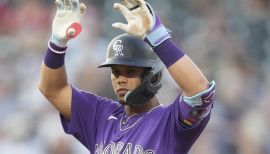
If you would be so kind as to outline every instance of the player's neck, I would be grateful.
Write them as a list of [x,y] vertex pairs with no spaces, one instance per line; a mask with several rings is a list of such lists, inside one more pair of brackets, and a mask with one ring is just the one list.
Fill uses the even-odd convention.
[[160,104],[157,98],[155,97],[152,98],[148,101],[143,104],[142,106],[136,107],[129,105],[125,105],[125,110],[127,115],[130,116],[146,112],[150,111],[151,109],[155,107],[160,105]]

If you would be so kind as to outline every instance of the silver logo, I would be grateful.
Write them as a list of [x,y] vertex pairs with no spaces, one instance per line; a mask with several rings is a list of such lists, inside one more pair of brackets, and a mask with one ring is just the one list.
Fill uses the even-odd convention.
[[116,56],[124,56],[123,51],[123,45],[121,45],[122,40],[116,40],[113,45],[113,50],[116,51],[115,57]]

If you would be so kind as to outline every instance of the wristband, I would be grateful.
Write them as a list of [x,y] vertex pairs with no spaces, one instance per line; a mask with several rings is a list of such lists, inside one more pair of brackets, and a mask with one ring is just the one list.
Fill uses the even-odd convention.
[[[48,44],[48,48],[46,54],[45,53],[44,63],[46,66],[52,69],[56,69],[61,67],[64,65],[65,53],[65,52],[67,48],[68,47],[62,48],[56,45],[49,41]],[[62,54],[59,54],[60,53]]]
[[167,39],[169,40],[166,40],[158,46],[152,50],[158,55],[161,60],[165,65],[168,68],[177,61],[185,55],[185,53],[179,48],[177,46],[171,39]]
[[[48,41],[48,48],[53,52],[57,54],[65,54],[66,48],[65,47],[63,48],[56,45],[50,41]],[[55,47],[52,47],[53,46]]]

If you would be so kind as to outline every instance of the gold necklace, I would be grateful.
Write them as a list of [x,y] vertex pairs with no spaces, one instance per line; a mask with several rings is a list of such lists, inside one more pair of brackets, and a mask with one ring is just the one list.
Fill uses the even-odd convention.
[[123,125],[127,124],[130,118],[135,116],[139,114],[133,115],[129,117],[124,121],[122,120],[124,120],[124,116],[121,118],[120,123],[120,128],[119,126],[120,130],[121,131],[125,131],[131,128],[137,124],[143,117],[151,112],[155,109],[164,105],[159,105],[153,108],[145,114],[138,119],[130,126],[126,128],[122,128],[123,126]]

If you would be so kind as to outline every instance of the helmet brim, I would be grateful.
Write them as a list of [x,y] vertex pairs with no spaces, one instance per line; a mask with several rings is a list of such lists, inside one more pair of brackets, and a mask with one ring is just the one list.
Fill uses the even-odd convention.
[[124,58],[116,57],[118,58],[110,58],[110,59],[103,63],[99,66],[97,67],[100,68],[107,67],[111,67],[113,65],[121,65],[132,66],[139,67],[148,68],[152,68],[151,63],[150,63],[147,61],[138,59]]

